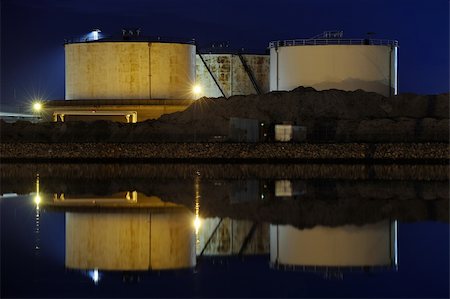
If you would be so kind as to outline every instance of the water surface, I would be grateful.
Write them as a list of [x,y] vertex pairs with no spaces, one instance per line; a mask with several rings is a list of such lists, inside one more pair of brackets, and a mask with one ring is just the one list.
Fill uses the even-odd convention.
[[444,166],[386,166],[262,165],[135,165],[6,165],[2,174],[1,223],[1,297],[422,297],[449,297],[449,277],[448,169]]

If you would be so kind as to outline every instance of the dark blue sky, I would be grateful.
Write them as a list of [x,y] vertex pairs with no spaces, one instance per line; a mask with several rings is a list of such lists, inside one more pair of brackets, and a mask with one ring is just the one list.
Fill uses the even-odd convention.
[[399,89],[401,93],[410,92],[425,94],[449,92],[449,5],[448,0],[291,0],[256,1],[234,0],[225,1],[203,0],[5,0],[1,0],[1,101],[2,105],[20,104],[30,100],[34,96],[42,96],[48,99],[64,99],[64,56],[63,39],[82,35],[97,27],[107,34],[119,34],[122,27],[141,27],[144,35],[155,35],[194,38],[201,44],[207,44],[213,41],[229,40],[232,46],[263,50],[271,40],[310,37],[327,30],[339,29],[344,31],[344,37],[362,38],[368,32],[376,32],[376,38],[396,39],[400,42],[399,63]]

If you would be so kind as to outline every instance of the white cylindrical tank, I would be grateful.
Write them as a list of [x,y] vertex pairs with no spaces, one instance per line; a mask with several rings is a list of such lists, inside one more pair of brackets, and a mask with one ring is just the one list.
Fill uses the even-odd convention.
[[271,263],[278,266],[285,266],[292,267],[301,266],[332,267],[363,267],[394,266],[397,262],[397,237],[396,222],[383,221],[378,223],[361,226],[347,225],[339,227],[331,227],[317,226],[311,229],[300,229],[287,225],[270,225],[270,255]]
[[65,264],[67,268],[86,270],[92,269],[133,271],[142,270],[171,270],[195,267],[195,232],[193,226],[193,214],[187,209],[174,208],[166,212],[94,213],[84,213],[66,212],[66,249]]
[[133,41],[98,41],[65,44],[66,92],[65,100],[80,99],[191,99],[193,96],[191,92],[192,87],[195,82],[195,45],[187,43],[172,43]]
[[371,40],[348,40],[344,39],[330,40],[299,40],[270,42],[270,91],[292,90],[300,86],[312,87],[318,90],[337,89],[351,91],[359,89],[372,92],[376,92],[385,96],[397,95],[397,61],[398,47],[397,41]]

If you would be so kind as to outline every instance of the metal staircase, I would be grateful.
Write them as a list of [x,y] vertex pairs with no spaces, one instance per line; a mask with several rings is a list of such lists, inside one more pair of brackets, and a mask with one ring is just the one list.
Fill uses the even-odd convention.
[[207,70],[211,76],[213,80],[223,96],[223,97],[227,99],[227,97],[224,92],[218,81],[210,69],[208,65],[204,59],[201,53],[197,50],[196,51],[198,56],[199,56]]
[[243,66],[254,88],[258,95],[261,94],[261,91],[257,83],[256,79],[255,79],[251,70],[245,60],[245,59],[241,53],[236,54],[238,55]]

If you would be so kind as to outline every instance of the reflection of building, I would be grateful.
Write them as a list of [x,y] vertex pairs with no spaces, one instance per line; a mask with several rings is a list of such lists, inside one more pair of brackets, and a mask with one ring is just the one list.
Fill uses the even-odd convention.
[[329,227],[317,226],[311,229],[305,229],[301,230],[288,225],[270,225],[270,258],[272,266],[299,269],[336,268],[343,269],[347,268],[386,267],[397,266],[397,222],[382,221],[378,223],[360,226],[348,225],[333,228]]
[[62,209],[66,211],[66,268],[86,270],[117,270],[130,271],[153,270],[171,270],[195,267],[195,241],[194,216],[191,211],[184,206],[164,201],[154,196],[146,196],[133,190],[133,192],[123,192],[107,196],[79,195],[62,193],[53,195],[53,199],[49,196],[43,196],[43,204],[47,207]]
[[86,213],[66,212],[66,256],[65,263],[67,268],[79,269],[120,270],[128,271],[147,270],[171,270],[195,267],[195,241],[192,223],[193,217],[189,210],[182,208],[174,208],[173,211],[159,212],[145,212],[103,213]]
[[261,185],[259,180],[253,179],[255,180],[238,180],[230,182],[230,202],[233,203],[254,202],[260,200]]
[[219,218],[208,218],[203,220],[199,238],[200,244],[200,250],[197,255],[212,256],[245,255],[252,255],[267,254],[269,250],[269,246],[268,242],[269,236],[269,224],[260,224],[249,221],[241,220],[235,220],[228,218],[221,219]]
[[298,196],[304,194],[306,191],[306,185],[304,181],[294,180],[289,180],[286,179],[282,180],[276,180],[275,183],[275,197],[289,197]]

